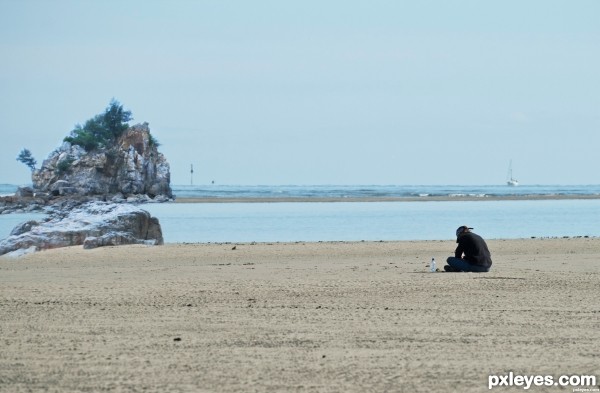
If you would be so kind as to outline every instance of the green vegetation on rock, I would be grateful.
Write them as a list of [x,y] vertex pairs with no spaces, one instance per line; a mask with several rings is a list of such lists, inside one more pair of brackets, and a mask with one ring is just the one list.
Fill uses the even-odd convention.
[[34,158],[30,150],[23,148],[17,157],[17,161],[21,162],[27,166],[29,167],[32,172],[35,170],[35,166],[37,162]]
[[113,99],[103,113],[95,116],[85,122],[83,126],[79,124],[76,125],[70,136],[64,138],[64,141],[81,146],[87,151],[91,151],[95,149],[109,146],[130,126],[126,123],[133,119],[130,111],[124,110],[122,105],[117,100]]

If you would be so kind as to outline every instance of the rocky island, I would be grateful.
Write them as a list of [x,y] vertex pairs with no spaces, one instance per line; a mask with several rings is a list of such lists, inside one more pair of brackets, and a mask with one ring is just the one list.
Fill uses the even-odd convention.
[[165,202],[173,199],[170,183],[170,167],[164,155],[158,151],[159,144],[151,134],[148,123],[129,126],[132,113],[126,110],[114,99],[103,113],[76,127],[57,149],[50,153],[39,168],[35,168],[35,162],[26,148],[17,159],[32,168],[32,187],[20,187],[14,195],[0,198],[0,213],[5,214],[16,211],[43,211],[50,215],[44,222],[31,222],[23,223],[13,230],[10,236],[0,242],[0,255],[12,252],[18,254],[24,250],[29,251],[84,244],[86,248],[108,245],[140,243],[151,244],[163,244],[163,239],[159,221],[134,204],[149,202]]
[[162,201],[172,198],[169,165],[162,153],[158,152],[157,146],[151,134],[147,122],[127,128],[110,146],[87,151],[82,146],[66,141],[45,160],[40,168],[32,172],[32,180],[36,194],[53,197],[64,196],[101,196],[107,199],[122,198],[144,195],[153,200],[157,198]]

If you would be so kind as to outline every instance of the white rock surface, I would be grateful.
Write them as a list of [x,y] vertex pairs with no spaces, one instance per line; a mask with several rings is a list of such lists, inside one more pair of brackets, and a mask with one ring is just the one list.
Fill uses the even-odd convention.
[[162,232],[158,219],[153,217],[146,211],[134,205],[103,202],[88,202],[69,211],[58,211],[47,221],[38,223],[29,221],[16,227],[12,234],[0,242],[0,255],[11,253],[18,255],[18,250],[30,250],[33,246],[37,251],[47,249],[79,245],[87,244],[85,248],[92,248],[108,245],[135,244],[150,244],[159,245],[164,243]]

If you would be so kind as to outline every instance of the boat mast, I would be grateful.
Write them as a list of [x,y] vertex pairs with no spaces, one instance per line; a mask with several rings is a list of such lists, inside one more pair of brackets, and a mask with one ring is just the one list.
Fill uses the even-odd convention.
[[507,181],[507,185],[512,186],[518,186],[518,184],[519,184],[517,180],[513,178],[512,167],[512,158],[509,163],[508,176]]

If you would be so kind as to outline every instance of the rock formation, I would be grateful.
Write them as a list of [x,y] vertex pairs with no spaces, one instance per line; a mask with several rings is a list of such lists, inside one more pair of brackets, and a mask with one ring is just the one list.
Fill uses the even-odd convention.
[[53,196],[85,196],[100,195],[104,196],[121,195],[126,198],[133,195],[147,195],[151,198],[166,200],[173,197],[170,185],[170,172],[169,165],[164,156],[157,149],[156,143],[152,137],[147,122],[129,127],[111,146],[97,149],[88,152],[80,146],[65,142],[44,161],[40,169],[34,171],[32,178],[36,193],[47,193]]
[[47,199],[43,196],[34,194],[34,190],[30,187],[24,186],[20,186],[15,193],[14,196],[0,196],[0,214],[35,212],[39,212],[43,211],[47,203]]
[[92,248],[109,245],[136,244],[144,244],[159,245],[164,243],[159,221],[144,210],[131,204],[119,204],[103,202],[89,202],[72,209],[63,209],[57,210],[45,222],[29,221],[21,224],[14,228],[10,236],[0,241],[0,255],[9,253],[17,255],[26,251],[36,251],[67,246],[82,245],[86,248]]

